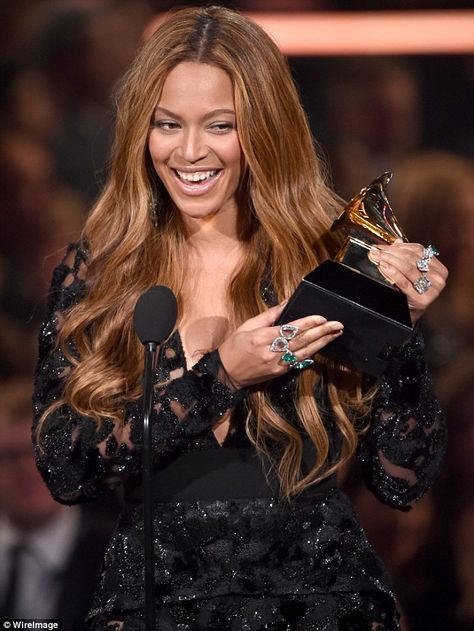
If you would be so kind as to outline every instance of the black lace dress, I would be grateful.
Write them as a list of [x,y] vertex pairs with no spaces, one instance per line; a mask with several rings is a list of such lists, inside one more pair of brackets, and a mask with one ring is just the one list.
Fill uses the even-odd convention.
[[[216,350],[207,354],[189,371],[177,331],[160,349],[156,375],[152,441],[155,461],[154,507],[157,625],[159,631],[224,630],[244,631],[277,630],[398,630],[398,617],[391,588],[383,566],[365,538],[348,498],[337,488],[334,477],[306,490],[290,504],[279,499],[274,479],[266,480],[261,463],[246,437],[242,420],[245,392],[235,392],[227,381]],[[141,400],[127,405],[125,430],[120,433],[111,420],[97,431],[94,421],[63,405],[46,420],[42,449],[36,448],[38,465],[54,497],[67,504],[93,499],[116,482],[124,483],[126,504],[107,550],[88,623],[92,629],[144,630],[144,601],[143,522],[140,490]],[[415,333],[381,381],[368,432],[361,440],[358,454],[367,484],[383,503],[402,509],[421,497],[436,477],[446,440],[445,427],[422,356],[422,339]],[[63,262],[55,271],[49,301],[49,315],[42,329],[34,398],[36,422],[45,408],[58,398],[71,365],[54,343],[63,314],[85,294],[86,253],[71,245]],[[291,398],[293,381],[291,374],[272,383],[273,403],[295,424]],[[231,430],[221,447],[211,429],[230,408],[232,412]],[[332,439],[332,458],[337,452],[337,438],[329,413],[325,420]],[[311,466],[312,447],[305,442],[305,464]],[[324,410],[324,387],[315,394]]]

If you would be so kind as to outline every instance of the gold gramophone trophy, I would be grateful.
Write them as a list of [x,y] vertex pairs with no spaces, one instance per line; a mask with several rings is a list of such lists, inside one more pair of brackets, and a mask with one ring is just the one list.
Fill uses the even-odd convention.
[[280,325],[311,314],[321,314],[329,320],[338,320],[344,324],[344,333],[322,350],[321,354],[374,376],[382,374],[390,356],[411,334],[412,326],[406,296],[380,273],[377,267],[368,257],[371,245],[379,243],[392,243],[398,238],[407,240],[397,223],[385,191],[392,174],[388,172],[380,176],[353,198],[333,224],[331,230],[345,232],[346,240],[334,259],[323,263],[304,278],[290,299],[279,321]]

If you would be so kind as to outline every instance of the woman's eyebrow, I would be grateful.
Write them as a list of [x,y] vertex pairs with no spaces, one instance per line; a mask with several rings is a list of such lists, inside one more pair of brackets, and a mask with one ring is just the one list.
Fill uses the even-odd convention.
[[[230,115],[235,116],[235,112],[233,109],[225,108],[218,108],[205,114],[202,119],[205,120],[220,115]],[[157,106],[155,110],[155,116],[158,112],[164,114],[172,118],[176,119],[181,120],[181,117],[177,114],[166,108],[159,106]]]

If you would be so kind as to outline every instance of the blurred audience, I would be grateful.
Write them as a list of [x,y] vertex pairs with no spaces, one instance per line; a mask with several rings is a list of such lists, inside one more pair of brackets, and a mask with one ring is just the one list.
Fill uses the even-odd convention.
[[63,619],[63,629],[70,631],[85,631],[83,621],[89,607],[98,571],[113,524],[114,512],[106,518],[97,519],[92,512],[80,508],[61,505],[52,499],[36,468],[31,442],[31,428],[32,420],[31,397],[32,385],[30,379],[18,378],[2,382],[0,389],[0,618],[16,617],[29,619],[58,618]]
[[146,2],[140,0],[102,1],[95,2],[92,8],[82,6],[65,8],[61,6],[43,16],[43,27],[36,33],[33,48],[39,58],[52,95],[62,110],[61,118],[57,123],[56,132],[51,141],[59,175],[74,190],[81,193],[89,205],[95,200],[103,181],[110,144],[110,131],[112,120],[111,96],[117,81],[122,75],[134,55],[151,12]]
[[331,64],[331,74],[325,84],[324,98],[326,119],[325,142],[329,155],[335,188],[343,198],[350,198],[377,176],[388,170],[397,170],[397,163],[419,147],[421,136],[420,104],[421,98],[420,87],[415,71],[405,60],[398,58],[372,57],[337,61]]
[[474,486],[472,482],[474,477],[474,354],[472,346],[464,348],[438,378],[438,390],[448,417],[450,437],[445,464],[440,482],[436,489],[439,506],[440,525],[445,529],[445,544],[453,561],[455,582],[457,595],[453,618],[456,622],[456,631],[469,631],[474,628]]
[[474,267],[474,161],[448,152],[440,151],[427,151],[411,155],[397,166],[389,191],[393,207],[409,239],[419,243],[435,245],[442,254],[443,260],[451,272],[446,290],[440,300],[427,312],[424,323],[429,342],[429,356],[436,374],[449,366],[460,352],[469,348],[474,352]]
[[35,357],[38,326],[42,316],[45,298],[53,267],[57,264],[65,243],[78,237],[83,222],[84,206],[82,200],[59,180],[54,170],[54,161],[45,144],[24,130],[13,130],[0,132],[0,211],[2,218],[2,229],[0,233],[0,320],[7,328],[0,333],[0,339],[4,339],[7,347],[0,347],[0,375],[7,376],[18,371],[32,373]]
[[16,32],[10,39],[11,49],[4,54],[0,68],[0,81],[3,88],[0,100],[0,212],[2,219],[0,238],[0,322],[4,325],[0,337],[0,377],[18,372],[32,372],[35,359],[37,330],[41,319],[52,270],[57,263],[66,243],[77,239],[87,213],[101,187],[101,174],[105,173],[110,141],[111,100],[114,86],[133,56],[151,12],[147,2],[140,0],[69,0],[61,3],[53,2],[23,3],[23,19],[10,13]]
[[[32,331],[31,328],[24,325],[15,317],[7,313],[3,306],[0,309],[0,381],[13,375],[26,372],[32,372],[34,360],[34,348],[36,344],[36,331]],[[10,279],[7,273],[7,264],[0,252],[0,295],[3,299],[7,294],[7,285]]]

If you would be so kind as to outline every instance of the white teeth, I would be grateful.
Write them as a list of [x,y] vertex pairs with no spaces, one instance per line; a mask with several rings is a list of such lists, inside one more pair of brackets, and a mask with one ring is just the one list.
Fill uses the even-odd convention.
[[216,174],[218,170],[212,170],[203,172],[203,171],[191,173],[186,172],[182,172],[176,169],[176,172],[180,178],[185,181],[194,182],[201,182],[208,179]]

